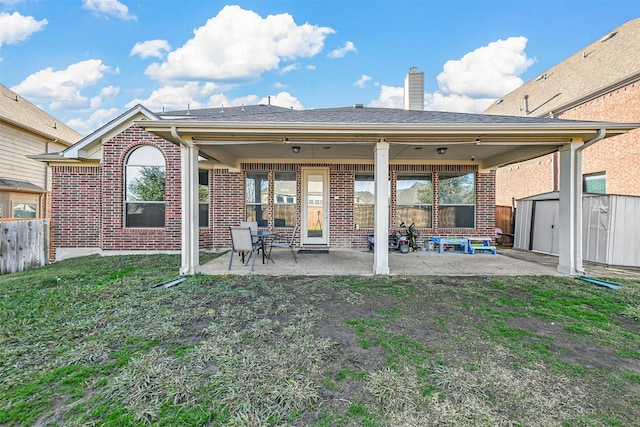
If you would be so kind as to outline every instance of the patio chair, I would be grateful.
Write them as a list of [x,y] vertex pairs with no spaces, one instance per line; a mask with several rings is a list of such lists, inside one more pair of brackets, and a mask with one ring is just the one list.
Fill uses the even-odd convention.
[[230,227],[230,231],[232,239],[232,248],[229,265],[229,270],[231,270],[233,259],[236,252],[243,256],[243,261],[246,253],[250,253],[244,264],[248,265],[249,260],[253,258],[251,270],[254,271],[255,261],[258,251],[261,247],[262,243],[253,241],[252,234],[250,228],[234,227]]
[[293,230],[291,237],[288,241],[284,240],[278,233],[269,244],[269,250],[268,259],[275,263],[271,257],[271,252],[274,247],[279,248],[286,248],[290,249],[294,259],[295,263],[297,263],[297,260],[294,248],[295,237],[299,227],[297,223]]
[[256,221],[241,221],[240,223],[240,227],[243,228],[250,228],[254,243],[256,243],[260,241],[261,240],[257,237],[258,227],[258,222]]
[[258,229],[258,222],[256,221],[249,222],[247,221],[241,221],[240,223],[240,227],[243,228],[250,228],[252,234],[254,235],[257,233]]

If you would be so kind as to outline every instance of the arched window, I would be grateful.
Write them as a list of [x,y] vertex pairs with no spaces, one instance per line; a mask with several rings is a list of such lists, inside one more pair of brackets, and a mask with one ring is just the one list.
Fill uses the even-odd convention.
[[165,224],[165,161],[161,151],[151,146],[142,146],[133,150],[128,156],[125,163],[125,227],[133,227],[162,228]]

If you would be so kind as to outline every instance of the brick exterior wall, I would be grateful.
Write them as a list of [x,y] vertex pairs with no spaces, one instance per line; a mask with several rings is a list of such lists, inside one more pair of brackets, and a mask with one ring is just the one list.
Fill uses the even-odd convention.
[[[54,166],[52,216],[52,248],[100,248],[104,250],[130,250],[165,251],[181,249],[180,148],[139,128],[131,127],[105,143],[103,147],[103,161],[101,166]],[[242,165],[241,170],[213,169],[209,171],[210,187],[210,228],[200,228],[200,249],[220,249],[232,247],[228,228],[245,220],[245,171],[267,171],[270,179],[269,199],[273,200],[273,180],[277,171],[294,171],[297,177],[297,201],[302,199],[302,169],[306,167],[329,168],[329,236],[331,249],[363,249],[367,247],[367,235],[374,233],[372,228],[355,228],[353,210],[355,174],[359,172],[373,173],[373,165],[353,164],[306,164],[253,163]],[[434,228],[418,229],[421,239],[431,236],[494,236],[494,210],[495,172],[478,173],[476,166],[466,165],[391,165],[390,171],[393,178],[391,197],[395,201],[395,177],[400,173],[432,173],[434,185]],[[161,229],[141,228],[124,228],[124,166],[128,153],[142,145],[150,145],[161,151],[165,158],[166,176],[165,227]],[[476,172],[476,227],[472,229],[439,229],[437,191],[438,175],[442,172]],[[274,229],[274,211],[270,204],[268,215],[270,229]],[[301,223],[301,208],[298,202],[296,223]],[[396,223],[395,209],[392,209],[391,225]],[[291,228],[282,228],[285,234],[290,233]]]
[[76,166],[53,166],[52,180],[51,257],[55,258],[55,248],[60,247],[91,248],[100,246],[101,214],[101,195],[102,191],[100,167]]
[[558,182],[558,153],[553,153],[548,155],[500,168],[496,170],[496,205],[501,206],[512,206],[512,198],[516,200],[538,194],[545,193],[557,190]]
[[[297,176],[297,201],[302,199],[301,176],[301,169],[307,167],[329,168],[329,201],[330,219],[329,229],[330,249],[363,249],[367,247],[367,236],[373,233],[373,228],[356,228],[353,213],[354,187],[354,179],[357,172],[373,173],[373,165],[317,164],[242,164],[242,171],[215,170],[216,186],[214,193],[214,232],[213,247],[218,248],[230,248],[231,244],[228,228],[245,220],[245,171],[265,171],[269,173],[271,187],[275,171],[294,170]],[[431,236],[495,236],[495,172],[478,173],[475,166],[412,165],[408,166],[391,165],[392,179],[392,205],[395,201],[395,178],[399,172],[421,173],[420,172],[434,173],[434,228],[417,229],[421,239]],[[437,186],[439,172],[476,172],[476,227],[472,229],[438,229]],[[269,212],[269,229],[281,231],[286,235],[291,229],[274,229],[273,224],[273,213],[270,205]],[[395,209],[392,209],[391,225],[396,223]],[[297,223],[301,222],[300,206],[298,206]],[[300,244],[299,234],[296,239],[296,245]]]
[[[640,147],[640,130],[634,130],[629,133],[600,141],[584,150],[583,157],[583,174],[606,172],[606,193],[613,194],[640,196],[640,169],[639,165]],[[557,118],[620,122],[640,122],[640,82],[635,82],[582,104],[558,115]]]
[[[103,145],[103,161],[101,167],[73,166],[53,166],[52,193],[52,237],[51,246],[53,259],[57,248],[99,248],[107,250],[178,251],[181,247],[181,200],[180,151],[179,147],[147,132],[140,128],[133,127],[124,131]],[[161,151],[165,159],[166,190],[165,201],[165,228],[124,228],[124,164],[126,157],[131,150],[144,144],[153,146]],[[213,244],[213,227],[200,229],[200,249],[210,249]],[[213,174],[210,172],[210,188],[213,188]],[[210,208],[210,224],[213,224],[213,214]]]
[[[102,177],[103,187],[102,210],[103,225],[102,232],[102,250],[181,250],[181,205],[180,148],[174,144],[168,142],[137,127],[132,127],[103,144],[103,156]],[[124,178],[126,157],[133,150],[142,145],[149,145],[158,149],[163,155],[165,159],[165,227],[160,229],[148,228],[125,228],[124,219]]]
[[[613,194],[640,196],[640,169],[637,164],[640,153],[640,130],[634,130],[629,133],[600,141],[583,151],[583,175],[606,172],[606,193]],[[496,172],[496,204],[510,206],[512,197],[516,199],[557,190],[557,180],[553,178],[558,169],[559,161],[557,153],[501,168]],[[572,120],[584,120],[640,123],[640,82],[636,81],[620,88],[594,98],[556,115],[557,118]]]

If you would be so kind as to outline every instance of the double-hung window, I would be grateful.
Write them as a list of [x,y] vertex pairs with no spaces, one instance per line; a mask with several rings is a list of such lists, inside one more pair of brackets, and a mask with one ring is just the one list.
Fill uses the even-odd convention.
[[264,227],[268,226],[268,206],[269,202],[268,193],[268,172],[246,172],[245,200],[246,212],[245,216],[247,222],[257,222],[259,227]]
[[199,170],[198,199],[199,197],[199,227],[205,228],[209,226],[209,203],[210,199],[209,180],[209,171],[205,170]]
[[296,222],[296,172],[276,172],[274,183],[274,227],[294,227]]
[[165,224],[165,162],[164,157],[160,151],[154,147],[145,145],[135,149],[128,155],[125,165],[125,227],[163,228]]
[[355,227],[358,228],[370,228],[374,227],[374,220],[375,186],[374,175],[370,174],[356,174],[354,182],[354,200],[353,211]]
[[396,220],[397,224],[403,223],[408,226],[414,223],[416,227],[423,228],[432,228],[433,198],[432,174],[421,174],[419,175],[398,175],[396,182]]
[[475,173],[441,173],[439,176],[439,222],[440,228],[475,228]]

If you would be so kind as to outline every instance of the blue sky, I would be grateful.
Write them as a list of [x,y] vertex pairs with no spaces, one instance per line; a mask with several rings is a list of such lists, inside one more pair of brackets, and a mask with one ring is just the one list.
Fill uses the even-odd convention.
[[300,109],[348,106],[356,103],[379,107],[402,107],[402,84],[408,69],[415,66],[425,74],[425,109],[445,111],[482,112],[490,103],[628,21],[640,16],[639,0],[384,1],[362,0],[239,1],[234,3],[197,0],[0,0],[0,82],[83,134],[88,134],[139,102],[154,111],[264,103],[270,95],[272,104]]

